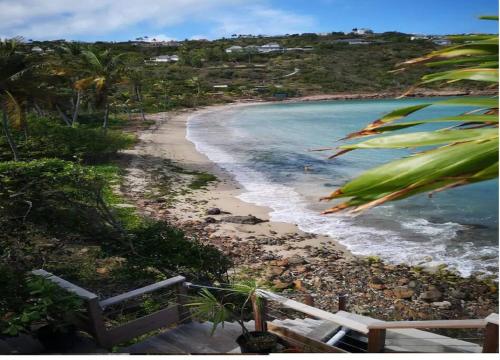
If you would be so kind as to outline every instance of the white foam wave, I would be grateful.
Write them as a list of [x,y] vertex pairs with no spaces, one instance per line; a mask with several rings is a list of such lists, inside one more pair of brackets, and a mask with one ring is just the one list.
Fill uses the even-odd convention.
[[[432,223],[424,219],[413,219],[400,224],[404,228],[417,234],[425,235],[428,241],[409,241],[404,239],[400,233],[390,230],[383,230],[372,227],[356,225],[356,219],[346,215],[322,216],[316,211],[309,209],[307,201],[291,187],[271,182],[262,173],[255,171],[244,165],[244,161],[223,150],[222,146],[210,144],[205,129],[197,123],[198,117],[192,116],[188,122],[186,138],[195,144],[196,149],[207,156],[211,160],[233,175],[246,191],[238,196],[241,200],[258,205],[271,208],[270,217],[272,221],[285,222],[295,224],[303,231],[323,235],[327,235],[337,240],[349,249],[352,253],[360,255],[375,255],[394,263],[406,263],[412,265],[423,264],[431,266],[444,263],[455,269],[466,277],[476,270],[485,271],[485,265],[495,266],[496,262],[494,257],[486,263],[477,260],[478,249],[472,243],[468,245],[458,253],[450,253],[445,240],[449,240],[456,236],[457,232],[463,229],[462,225],[449,222],[441,224]],[[495,253],[498,249],[492,248],[481,248],[480,254],[483,258]]]

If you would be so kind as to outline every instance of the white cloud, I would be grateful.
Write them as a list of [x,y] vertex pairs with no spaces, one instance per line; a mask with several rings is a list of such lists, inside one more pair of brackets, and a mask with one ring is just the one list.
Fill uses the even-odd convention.
[[0,31],[10,36],[21,35],[30,38],[69,38],[77,36],[95,37],[102,36],[135,27],[170,31],[169,30],[180,24],[194,21],[207,28],[207,33],[211,36],[221,36],[233,33],[280,33],[310,31],[315,21],[310,17],[277,9],[271,6],[269,0],[146,0],[89,0],[81,1],[59,0],[0,0]]

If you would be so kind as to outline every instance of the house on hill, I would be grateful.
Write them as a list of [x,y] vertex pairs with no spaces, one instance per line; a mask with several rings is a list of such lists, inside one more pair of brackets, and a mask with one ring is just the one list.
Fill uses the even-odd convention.
[[269,44],[264,44],[266,45],[259,46],[258,51],[261,53],[268,53],[273,52],[284,51],[284,47],[283,49],[278,43],[267,43]]
[[179,61],[179,56],[177,55],[161,55],[150,59],[150,62],[160,63],[161,62],[175,62]]
[[240,46],[235,45],[230,47],[225,50],[226,53],[238,53],[243,51],[243,48]]
[[373,30],[366,28],[353,28],[352,31],[352,33],[359,35],[362,35],[373,34]]

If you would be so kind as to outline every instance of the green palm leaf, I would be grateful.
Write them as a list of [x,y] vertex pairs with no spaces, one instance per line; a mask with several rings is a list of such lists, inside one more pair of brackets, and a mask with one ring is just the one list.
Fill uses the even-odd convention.
[[[330,157],[335,157],[356,149],[407,148],[432,147],[427,150],[402,159],[392,161],[365,172],[323,199],[328,200],[343,198],[349,199],[323,212],[330,213],[350,208],[355,212],[362,211],[389,201],[398,200],[424,192],[432,193],[498,177],[498,98],[462,97],[436,101],[395,110],[370,124],[360,131],[348,135],[346,139],[389,132],[425,124],[454,123],[454,129],[442,129],[378,137],[358,143],[339,146],[340,151]],[[458,68],[427,75],[422,78],[421,84],[437,82],[476,81],[498,83],[498,36],[474,36],[455,37],[455,39],[466,43],[436,51],[426,56],[408,61],[402,65],[425,63],[430,67],[439,66],[458,66]],[[403,121],[405,117],[432,105],[446,105],[469,106],[477,108],[467,113],[430,119]],[[482,18],[492,20],[498,20],[496,16]],[[474,64],[468,68],[459,67],[468,64]]]

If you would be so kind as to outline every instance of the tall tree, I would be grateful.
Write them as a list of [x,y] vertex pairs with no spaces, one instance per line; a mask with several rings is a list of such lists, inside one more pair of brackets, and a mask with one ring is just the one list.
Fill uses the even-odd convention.
[[124,65],[123,60],[124,54],[114,54],[109,50],[99,51],[96,49],[89,49],[82,52],[84,59],[84,70],[85,77],[78,81],[79,86],[86,87],[92,86],[95,90],[95,103],[98,108],[104,109],[103,128],[107,130],[109,115],[109,103],[108,98],[117,85],[124,79]]
[[31,74],[31,66],[27,57],[18,50],[19,39],[12,39],[0,41],[0,103],[2,114],[2,125],[3,131],[13,155],[15,161],[19,161],[19,155],[16,143],[12,135],[10,127],[11,124],[18,127],[22,126],[25,119],[25,114],[24,107],[29,97],[31,84],[30,78]]

